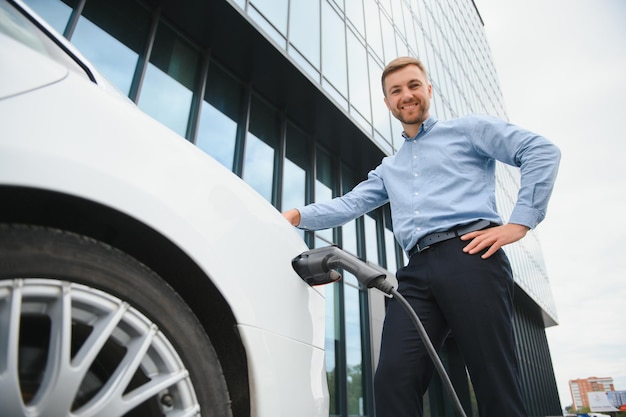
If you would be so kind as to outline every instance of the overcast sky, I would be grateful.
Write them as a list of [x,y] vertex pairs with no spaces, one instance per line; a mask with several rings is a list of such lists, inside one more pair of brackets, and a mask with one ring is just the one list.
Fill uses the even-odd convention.
[[474,0],[483,18],[504,95],[510,121],[548,137],[562,149],[562,161],[556,186],[545,221],[538,226],[560,325],[546,329],[562,405],[572,404],[568,380],[593,376],[614,378],[616,390],[626,390],[626,135],[624,125],[626,121],[626,0]]

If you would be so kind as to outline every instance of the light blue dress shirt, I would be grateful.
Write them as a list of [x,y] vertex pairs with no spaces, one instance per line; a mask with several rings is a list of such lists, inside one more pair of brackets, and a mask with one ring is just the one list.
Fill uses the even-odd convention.
[[428,118],[421,126],[416,137],[407,138],[396,154],[384,158],[379,166],[369,172],[367,179],[343,196],[299,208],[301,221],[298,227],[307,230],[317,230],[340,226],[386,203],[390,203],[394,233],[404,250],[408,251],[425,235],[482,219],[501,224],[502,220],[497,212],[495,196],[495,160],[520,168],[521,182],[517,202],[508,222],[533,228],[544,219],[548,203],[556,177],[560,158],[560,149],[543,137],[492,116],[473,115],[447,121],[440,121],[433,117]]

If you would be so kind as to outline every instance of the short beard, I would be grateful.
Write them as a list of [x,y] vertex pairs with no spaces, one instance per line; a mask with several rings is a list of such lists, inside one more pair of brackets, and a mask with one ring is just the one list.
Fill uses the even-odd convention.
[[401,113],[399,110],[397,114],[394,114],[394,118],[395,117],[404,125],[421,125],[429,116],[429,108],[426,108],[421,112],[417,115],[409,119],[402,117]]

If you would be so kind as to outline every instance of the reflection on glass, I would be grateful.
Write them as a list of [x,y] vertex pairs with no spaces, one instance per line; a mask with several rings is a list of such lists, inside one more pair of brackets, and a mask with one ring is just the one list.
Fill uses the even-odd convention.
[[[302,206],[306,204],[307,176],[308,169],[307,138],[304,134],[290,124],[287,125],[287,136],[285,153],[286,157],[284,163],[283,170],[281,210],[285,210]],[[302,238],[304,236],[304,230],[297,229]]]
[[282,206],[286,209],[304,206],[305,201],[304,194],[304,187],[306,180],[306,174],[304,170],[286,158],[284,165],[283,190],[283,197]]
[[353,33],[352,30],[348,30],[348,53],[349,85],[350,102],[359,112],[364,117],[368,120],[371,120],[369,83],[367,71],[367,56],[365,47],[357,38]]
[[[358,239],[358,233],[357,231],[358,223],[356,218],[342,226],[342,248],[347,251],[356,256],[359,256]],[[341,166],[341,179],[342,193],[344,195],[352,190],[357,183],[353,172],[344,164]],[[344,282],[357,286],[358,286],[358,282],[352,274],[348,274],[344,275]]]
[[[364,416],[363,385],[363,369],[362,344],[360,314],[359,290],[349,285],[344,285],[345,317],[345,322],[346,334],[345,338],[346,344],[346,364],[348,415],[353,416]],[[344,272],[344,276],[351,274]]]
[[287,32],[287,22],[288,0],[251,0],[251,4],[281,33],[285,36]]
[[373,218],[368,215],[363,216],[364,222],[365,245],[366,251],[367,260],[373,263],[380,264],[378,253],[378,244],[376,226],[377,226],[376,222]]
[[390,115],[389,111],[384,103],[384,96],[380,80],[383,68],[369,55],[370,88],[372,100],[373,123],[377,131],[385,138],[391,138]]
[[394,274],[397,270],[397,266],[395,246],[395,238],[392,231],[386,228],[385,227],[384,233],[385,239],[386,261],[387,264],[386,269]]
[[31,8],[59,33],[63,34],[71,14],[72,10],[75,6],[75,1],[47,0],[25,0],[24,2]]
[[[324,286],[325,296],[325,362],[330,400],[330,415],[337,415],[339,411],[339,403],[340,399],[339,390],[342,382],[337,380],[337,366],[339,362],[337,356],[341,350],[340,325],[340,321],[341,317],[339,313],[338,298],[336,295],[339,289],[339,283],[329,284]],[[315,239],[315,248],[323,247],[328,244],[320,239]]]
[[366,33],[366,37],[368,45],[380,59],[384,60],[384,56],[381,31],[380,30],[379,9],[376,0],[363,0],[365,8]]
[[382,8],[387,14],[391,16],[392,14],[392,10],[390,0],[379,0],[379,2]]
[[149,13],[137,3],[123,0],[110,0],[106,2],[93,2],[87,1],[71,38],[72,43],[110,80],[124,93],[129,93],[139,55],[145,45],[150,21]]
[[322,32],[322,72],[324,76],[342,96],[347,96],[347,79],[346,56],[345,31],[345,23],[331,6],[325,0],[322,4],[322,24],[324,28]]
[[234,155],[236,140],[238,115],[241,107],[241,87],[239,83],[219,68],[216,64],[212,63],[209,68],[204,99],[202,106],[196,141],[196,145],[219,161],[223,165],[229,169],[233,170]]
[[319,1],[292,1],[290,7],[289,40],[299,51],[315,68],[320,69],[320,6]]
[[345,8],[346,15],[351,22],[356,28],[362,37],[366,37],[365,36],[364,15],[363,2],[362,0],[348,0],[346,3],[346,10]]
[[274,166],[274,149],[254,135],[250,131],[246,139],[243,179],[246,182],[269,202],[271,202],[272,194],[273,164]]
[[397,56],[395,41],[395,33],[394,28],[392,24],[387,18],[384,14],[381,14],[381,24],[385,55],[384,56],[385,62],[388,63]]
[[232,120],[205,101],[203,101],[196,145],[205,152],[213,157],[228,169],[232,170],[234,157],[235,143],[237,128],[237,123]]
[[265,198],[268,201],[272,203],[275,154],[275,149],[277,148],[280,131],[280,121],[275,110],[271,108],[254,95],[251,103],[249,131],[247,136],[244,154],[243,179]]
[[342,249],[343,249],[352,254],[358,256],[357,240],[356,223],[356,219],[347,223],[342,226]]
[[[357,241],[356,220],[354,220],[349,222],[342,226],[342,248],[353,255],[358,256]],[[358,282],[355,277],[351,274],[344,274],[343,278],[344,282],[357,286]]]
[[[315,185],[315,202],[325,202],[333,198],[332,164],[330,156],[326,153],[318,148],[317,156],[316,160],[317,164],[317,177]],[[332,229],[328,229],[324,230],[316,231],[316,235],[325,239],[329,242],[333,242],[333,236]]]
[[[316,201],[324,202],[332,199],[332,190],[323,184],[316,180],[315,193],[316,197]],[[333,242],[333,236],[332,229],[326,229],[322,230],[316,231],[316,235],[325,239],[329,242]]]
[[177,81],[155,66],[150,64],[146,72],[140,98],[138,105],[142,110],[148,114],[182,136],[185,136],[190,108],[192,100],[192,92]]
[[139,98],[138,104],[141,109],[173,130],[185,137],[193,94],[193,88],[199,61],[198,53],[169,27],[162,23],[158,27],[152,52]]
[[72,36],[72,41],[85,56],[89,60],[112,82],[123,92],[129,94],[135,67],[138,59],[138,54],[134,52],[116,39],[86,19],[81,17]]

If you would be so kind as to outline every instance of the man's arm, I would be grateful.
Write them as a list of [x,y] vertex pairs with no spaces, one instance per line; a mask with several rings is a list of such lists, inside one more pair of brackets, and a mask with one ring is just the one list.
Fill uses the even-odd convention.
[[305,230],[320,230],[340,226],[382,205],[388,201],[385,187],[377,169],[368,173],[368,178],[357,185],[354,189],[342,196],[323,202],[309,204],[305,206],[287,210],[282,213],[284,218],[292,225]]
[[487,249],[481,257],[485,260],[503,246],[521,240],[528,231],[543,220],[556,178],[560,159],[560,150],[546,138],[499,119],[487,117],[476,123],[475,144],[481,151],[500,161],[520,168],[521,176],[518,199],[507,224],[462,235],[462,240],[470,241],[464,249],[466,253],[475,254]]

